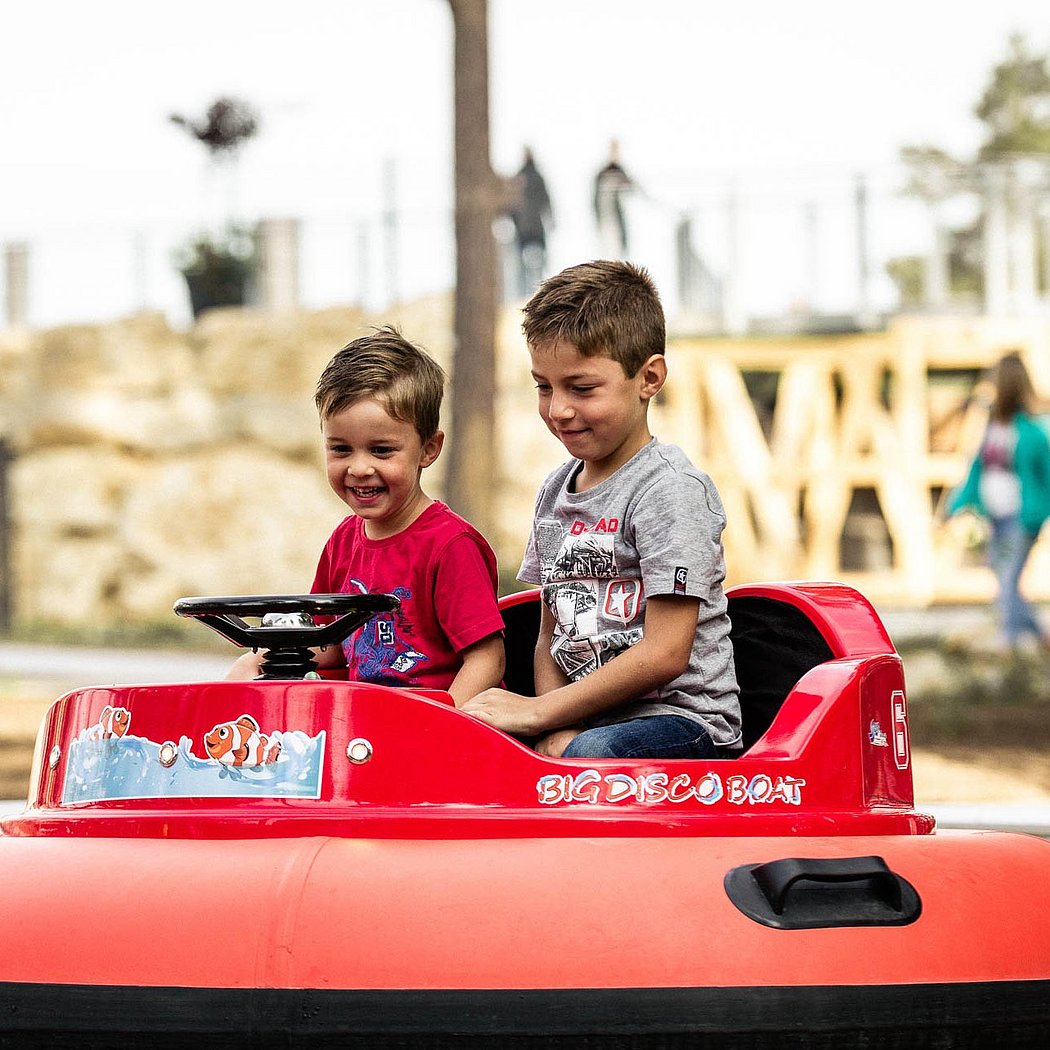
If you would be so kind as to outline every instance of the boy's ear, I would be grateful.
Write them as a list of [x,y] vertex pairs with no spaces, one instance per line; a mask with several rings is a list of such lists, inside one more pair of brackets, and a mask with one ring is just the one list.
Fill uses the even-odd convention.
[[661,390],[667,379],[667,367],[665,354],[652,354],[643,364],[639,370],[638,374],[641,380],[641,395],[644,400],[649,400]]
[[439,456],[442,450],[445,436],[442,431],[437,431],[432,437],[422,443],[421,467],[428,467],[434,463]]

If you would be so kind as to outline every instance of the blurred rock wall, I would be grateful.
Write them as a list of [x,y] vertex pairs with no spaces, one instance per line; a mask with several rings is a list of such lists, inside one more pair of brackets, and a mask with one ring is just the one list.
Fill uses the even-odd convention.
[[[347,511],[326,483],[313,392],[319,372],[337,350],[375,325],[393,323],[449,370],[451,362],[451,297],[436,296],[370,318],[351,308],[275,316],[237,310],[213,311],[189,331],[173,331],[160,314],[144,314],[110,324],[0,332],[0,435],[13,453],[9,480],[12,614],[16,620],[106,624],[165,619],[176,597],[194,594],[256,594],[308,591],[321,545]],[[558,446],[535,421],[524,344],[519,354],[503,354],[511,394],[503,413],[518,458],[507,487],[520,504],[493,544],[512,573],[517,566],[537,482],[558,459]],[[424,487],[433,497],[442,497],[443,459],[424,474]],[[513,317],[506,328],[509,339],[521,341]],[[493,450],[494,484],[504,484]]]

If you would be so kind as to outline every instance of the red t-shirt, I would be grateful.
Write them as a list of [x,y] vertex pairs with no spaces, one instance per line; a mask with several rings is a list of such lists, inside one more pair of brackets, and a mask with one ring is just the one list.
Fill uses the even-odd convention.
[[316,593],[393,593],[402,600],[399,611],[374,617],[343,643],[350,679],[403,687],[447,689],[462,665],[458,652],[504,628],[497,604],[497,572],[495,555],[479,531],[440,502],[434,501],[406,530],[383,540],[367,539],[361,518],[349,515],[334,531],[322,551],[311,592]]

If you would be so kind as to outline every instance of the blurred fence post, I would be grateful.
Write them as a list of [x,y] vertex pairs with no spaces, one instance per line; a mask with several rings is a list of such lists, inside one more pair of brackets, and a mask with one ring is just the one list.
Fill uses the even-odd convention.
[[858,173],[855,178],[854,199],[856,230],[856,243],[858,290],[857,315],[858,324],[865,329],[873,328],[876,323],[873,307],[869,239],[869,215],[867,179],[863,173]]
[[950,253],[949,232],[940,213],[940,209],[935,205],[931,205],[932,227],[929,247],[926,255],[924,269],[924,306],[941,312],[947,307],[950,297],[950,281],[949,258]]
[[11,625],[12,602],[11,595],[13,588],[10,553],[11,549],[10,537],[11,527],[11,519],[8,495],[8,470],[12,457],[9,447],[4,440],[0,437],[0,631],[6,631]]
[[299,286],[299,221],[295,219],[263,219],[258,225],[260,264],[258,293],[260,305],[263,309],[272,312],[283,312],[296,309],[300,305]]
[[364,309],[369,300],[369,290],[371,281],[370,270],[370,243],[368,225],[364,220],[359,220],[356,225],[356,268],[357,290],[356,305],[360,308]]
[[397,162],[392,158],[387,158],[383,165],[383,226],[386,255],[386,302],[388,306],[399,302],[401,297],[400,282],[398,193],[397,188]]
[[5,302],[5,320],[8,327],[26,325],[28,318],[28,286],[29,246],[24,242],[9,242],[4,245]]
[[1010,287],[1007,236],[1007,215],[1005,195],[1005,175],[1001,166],[996,165],[985,169],[985,212],[983,234],[984,292],[984,313],[994,316],[1001,316],[1008,311]]
[[1015,192],[1009,227],[1009,251],[1014,299],[1013,303],[1015,312],[1029,316],[1036,310],[1038,299],[1038,253],[1034,195],[1028,187],[1019,184]]
[[734,179],[730,186],[726,205],[727,247],[727,259],[726,274],[722,302],[723,328],[728,334],[736,336],[743,335],[747,328],[747,318],[743,309],[741,294],[741,248],[740,205],[737,185]]

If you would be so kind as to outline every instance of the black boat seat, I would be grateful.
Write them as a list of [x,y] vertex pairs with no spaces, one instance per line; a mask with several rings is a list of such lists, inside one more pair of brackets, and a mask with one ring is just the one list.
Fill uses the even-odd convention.
[[[789,603],[766,597],[742,595],[729,597],[729,615],[742,714],[743,752],[747,751],[768,729],[792,687],[810,669],[833,658],[834,654],[817,627],[802,610]],[[506,666],[504,681],[508,690],[525,695],[534,695],[533,662],[540,617],[538,591],[535,598],[504,607],[502,611],[505,626]]]

